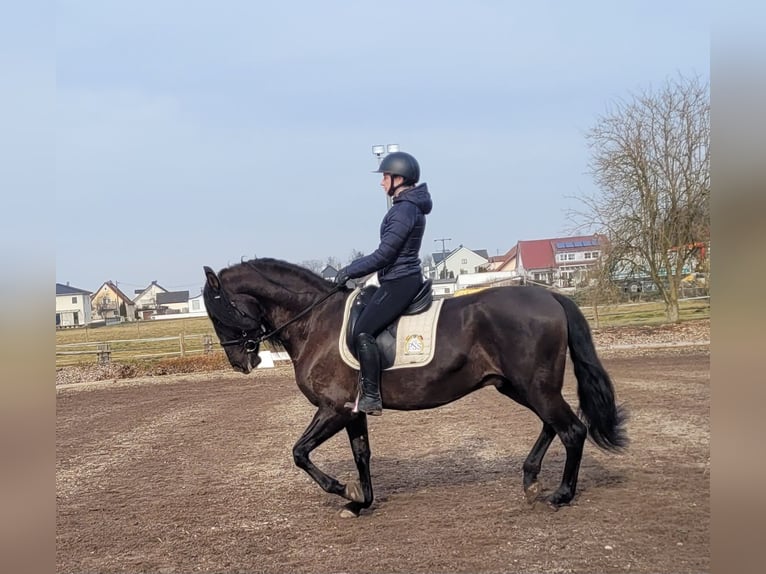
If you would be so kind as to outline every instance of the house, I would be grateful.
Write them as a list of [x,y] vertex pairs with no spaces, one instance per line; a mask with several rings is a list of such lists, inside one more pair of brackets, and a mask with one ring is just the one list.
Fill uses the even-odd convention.
[[188,304],[188,313],[191,315],[206,315],[207,313],[203,295],[201,293],[196,296],[189,299]]
[[447,278],[443,279],[433,279],[432,288],[432,292],[434,299],[438,299],[452,296],[455,292],[456,282],[456,278]]
[[65,327],[85,325],[89,324],[92,320],[91,293],[85,290],[73,287],[68,284],[64,284],[56,283],[56,327]]
[[156,297],[159,293],[165,293],[169,292],[155,281],[153,281],[146,288],[134,291],[135,296],[133,302],[141,319],[147,319],[157,312],[158,308]]
[[162,315],[167,314],[187,313],[189,310],[189,292],[188,291],[181,291],[158,293],[156,297],[157,307],[157,313]]
[[321,277],[329,281],[333,281],[337,275],[338,271],[335,267],[331,265],[327,265],[320,273]]
[[589,268],[599,260],[607,241],[604,235],[595,234],[584,236],[563,237],[548,239],[519,241],[505,256],[505,260],[501,263],[493,262],[495,271],[511,271],[513,275],[532,282],[537,282],[561,288],[573,287],[583,280]]
[[124,320],[129,321],[134,321],[136,317],[135,306],[132,300],[119,289],[115,283],[111,281],[107,281],[100,286],[94,293],[90,295],[91,305],[94,314],[108,324],[118,323]]
[[472,250],[461,245],[449,253],[437,252],[431,254],[434,263],[432,267],[425,268],[424,273],[433,279],[442,278],[456,277],[462,274],[474,273],[484,268],[490,260],[486,249],[476,250]]
[[495,271],[499,269],[503,264],[510,256],[511,252],[514,248],[502,255],[490,256],[487,264],[483,270],[486,271]]

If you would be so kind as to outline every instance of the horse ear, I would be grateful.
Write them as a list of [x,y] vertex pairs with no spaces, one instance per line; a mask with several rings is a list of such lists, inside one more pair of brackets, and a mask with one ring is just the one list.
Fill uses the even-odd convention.
[[211,289],[215,291],[219,291],[221,287],[219,278],[213,270],[209,266],[204,266],[203,268],[207,278],[207,282]]

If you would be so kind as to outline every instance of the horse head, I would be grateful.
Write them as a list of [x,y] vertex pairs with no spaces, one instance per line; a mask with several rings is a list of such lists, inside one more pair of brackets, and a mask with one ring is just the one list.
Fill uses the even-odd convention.
[[234,369],[247,374],[261,362],[258,352],[262,338],[267,329],[264,323],[263,310],[254,296],[226,289],[218,275],[209,267],[205,266],[206,283],[203,289],[203,295],[207,312],[217,335],[230,363]]

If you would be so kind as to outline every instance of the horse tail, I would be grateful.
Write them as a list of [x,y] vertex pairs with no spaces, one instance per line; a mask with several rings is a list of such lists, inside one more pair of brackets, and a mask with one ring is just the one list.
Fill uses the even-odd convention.
[[628,442],[625,426],[628,416],[627,410],[621,405],[616,404],[613,384],[597,355],[588,323],[578,306],[569,297],[556,293],[551,293],[562,306],[566,313],[568,328],[568,344],[578,385],[577,389],[580,405],[580,414],[587,426],[592,440],[600,447],[608,451],[619,451],[625,448]]

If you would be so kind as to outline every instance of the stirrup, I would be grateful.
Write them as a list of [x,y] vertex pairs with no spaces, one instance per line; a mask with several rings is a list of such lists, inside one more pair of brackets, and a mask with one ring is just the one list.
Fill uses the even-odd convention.
[[357,414],[363,412],[371,416],[382,416],[382,400],[381,403],[381,408],[374,410],[368,412],[359,410],[359,403],[361,399],[361,388],[357,393],[356,397],[354,402],[347,402],[344,404],[344,408],[351,409],[352,413]]
[[[363,411],[361,411],[371,416],[381,416],[382,414],[382,401],[379,401],[380,406],[376,406],[370,409]],[[357,410],[359,410],[359,402],[361,401],[357,401]]]

